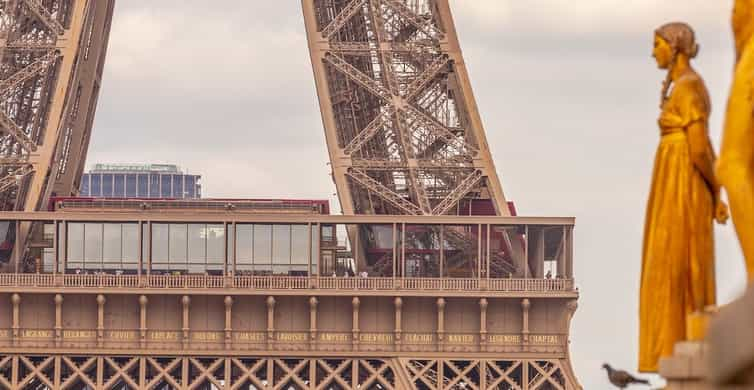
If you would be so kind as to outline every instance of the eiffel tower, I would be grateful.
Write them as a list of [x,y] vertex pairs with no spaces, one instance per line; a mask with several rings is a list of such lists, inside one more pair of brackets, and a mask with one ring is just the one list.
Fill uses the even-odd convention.
[[326,201],[77,199],[104,65],[114,0],[4,0],[0,5],[0,384],[0,389],[313,389],[436,390],[467,389],[581,389],[570,364],[569,333],[579,294],[573,276],[573,218],[519,217],[505,197],[495,169],[460,48],[448,0],[302,0],[302,8],[331,165],[343,215],[330,215]]

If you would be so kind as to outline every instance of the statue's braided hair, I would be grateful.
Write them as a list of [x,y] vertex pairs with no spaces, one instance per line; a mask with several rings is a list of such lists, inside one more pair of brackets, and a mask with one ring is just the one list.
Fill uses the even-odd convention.
[[693,30],[688,24],[680,22],[675,22],[666,24],[655,30],[655,34],[665,40],[670,46],[673,51],[672,57],[666,78],[663,84],[661,95],[661,107],[668,98],[668,93],[672,84],[672,74],[675,63],[679,54],[683,54],[691,59],[696,57],[699,50],[699,46],[696,42],[695,34]]

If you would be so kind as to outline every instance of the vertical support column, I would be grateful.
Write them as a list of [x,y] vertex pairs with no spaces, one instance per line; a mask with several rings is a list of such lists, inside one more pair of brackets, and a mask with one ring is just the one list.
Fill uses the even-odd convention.
[[[146,241],[147,249],[147,278],[149,279],[151,275],[152,265],[152,234],[153,236],[152,227],[152,223],[150,220],[147,224],[147,243]],[[150,281],[147,282],[150,283]]]
[[397,228],[397,224],[393,222],[392,229],[392,268],[393,286],[397,287],[396,282],[397,278],[398,264],[397,243],[398,245]]
[[[68,250],[67,252],[68,244],[68,235],[67,222],[63,221],[60,225],[63,233],[60,238],[60,251],[62,254],[62,266],[60,272],[62,276],[61,279],[64,279],[67,267],[68,259]],[[58,281],[58,283],[62,283],[62,281]],[[57,287],[60,284],[56,284]]]
[[529,390],[530,388],[529,372],[529,368],[530,362],[527,360],[523,360],[522,363],[522,368],[523,366],[522,373],[522,390]]
[[55,343],[56,347],[60,347],[62,342],[62,310],[63,298],[61,294],[57,294],[54,296],[55,312],[55,318],[54,333]]
[[104,363],[105,365],[104,358],[100,356],[95,359],[97,359],[96,368],[96,383],[97,389],[102,389],[104,384]]
[[104,335],[104,306],[106,302],[105,295],[99,294],[96,299],[98,305],[97,336],[97,343],[99,347],[103,347]]
[[566,251],[567,253],[567,227],[563,225],[561,236],[561,242],[558,259],[557,260],[557,278],[566,278],[566,268],[567,270],[566,262],[568,257]]
[[58,247],[59,243],[58,242],[59,238],[58,231],[58,221],[54,219],[53,224],[53,249],[52,247],[53,253],[53,285],[56,285],[57,274],[59,265],[59,252]]
[[18,345],[20,336],[20,308],[21,298],[19,294],[15,293],[11,296],[12,308],[12,329],[13,345],[16,346]]
[[231,349],[232,345],[232,314],[233,298],[230,296],[226,296],[224,300],[225,310],[225,330],[224,328],[225,336],[225,345],[226,349]]
[[147,340],[147,310],[148,298],[144,295],[139,296],[140,314],[140,341],[142,349],[146,348]]
[[487,344],[487,315],[488,301],[485,297],[479,300],[480,314],[480,328],[479,335],[480,351],[486,352]]
[[310,337],[310,349],[313,350],[316,348],[317,338],[317,313],[318,301],[316,297],[310,297],[309,301],[310,317],[310,325],[309,329]]
[[444,235],[445,225],[440,225],[440,237],[439,246],[440,250],[439,259],[440,264],[439,265],[439,271],[440,269],[439,276],[441,278],[445,278],[445,244]]
[[352,345],[354,351],[358,351],[359,347],[360,323],[359,324],[360,300],[358,297],[354,297],[352,301]]
[[565,241],[566,245],[566,249],[565,253],[566,257],[566,268],[565,279],[574,279],[573,243],[573,226],[568,226],[566,232]]
[[521,303],[523,320],[522,321],[523,325],[522,330],[522,347],[524,352],[528,352],[529,348],[529,332],[530,334],[529,325],[529,311],[531,306],[531,302],[528,298],[524,298]]
[[483,224],[478,224],[477,229],[477,266],[476,277],[478,280],[481,279],[482,266],[483,258],[482,243],[483,243],[482,239],[483,235],[482,228]]
[[401,297],[396,297],[394,301],[395,311],[394,339],[395,349],[397,352],[401,350],[402,336],[402,310],[403,302]]
[[20,264],[22,260],[21,249],[22,251],[23,246],[21,243],[22,238],[21,237],[21,227],[20,229],[21,221],[16,219],[15,228],[15,235],[13,252],[14,256],[15,268],[15,274],[18,274],[20,270]]
[[307,240],[308,245],[307,248],[307,271],[306,275],[309,280],[308,284],[310,288],[315,288],[314,279],[312,273],[313,253],[312,246],[313,242],[312,237],[313,233],[312,228],[312,223],[308,223],[307,226],[308,237]]
[[[406,236],[406,227],[405,223],[402,223],[401,236],[401,260],[400,258],[401,264],[401,280],[404,280],[406,276],[405,259]],[[405,280],[402,284],[403,287],[405,284]]]
[[271,349],[274,342],[275,331],[274,322],[274,316],[275,306],[276,302],[274,296],[269,296],[266,301],[267,305],[267,345],[268,349]]
[[441,297],[437,299],[437,347],[438,351],[443,351],[444,347],[445,323],[445,311],[446,303],[445,299]]
[[[531,256],[529,263],[533,273],[533,278],[544,278],[545,274],[544,270],[545,242],[544,231],[540,228],[538,229],[530,229],[530,242],[533,246]],[[532,260],[534,264],[531,264]]]
[[139,220],[138,223],[138,237],[139,243],[138,264],[137,273],[138,285],[142,287],[142,271],[144,267],[144,246],[143,221]]
[[182,306],[182,340],[183,348],[187,349],[189,344],[190,338],[190,320],[189,316],[190,304],[191,299],[188,295],[184,295],[181,300]]

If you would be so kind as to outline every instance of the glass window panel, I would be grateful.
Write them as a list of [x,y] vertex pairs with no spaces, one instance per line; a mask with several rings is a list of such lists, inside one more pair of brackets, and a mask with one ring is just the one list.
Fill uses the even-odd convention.
[[122,259],[124,264],[134,264],[134,269],[137,267],[139,259],[139,247],[138,224],[132,223],[122,225]]
[[167,263],[169,250],[168,241],[168,234],[169,228],[167,224],[152,224],[152,238],[151,242],[152,252],[152,260],[153,264],[162,263]]
[[91,187],[90,196],[96,197],[101,196],[101,174],[91,174]]
[[155,174],[151,174],[153,175],[150,175],[150,182],[149,197],[152,198],[159,198],[160,196],[160,179],[159,175]]
[[288,275],[290,270],[290,266],[288,265],[273,265],[272,271],[274,275]]
[[273,225],[273,264],[282,265],[289,265],[291,261],[291,225]]
[[271,264],[272,256],[272,227],[269,225],[254,225],[253,236],[253,260],[254,264]]
[[139,174],[138,177],[138,181],[137,196],[140,197],[145,198],[149,196],[149,184],[148,175],[144,174]]
[[207,235],[207,263],[216,264],[224,264],[225,234],[225,230],[223,225],[207,225],[206,233]]
[[206,225],[202,224],[188,224],[188,258],[190,263],[199,263],[204,264],[206,261]]
[[80,223],[68,223],[67,245],[67,255],[68,263],[79,263],[83,262],[84,256],[84,224]]
[[103,224],[103,261],[106,263],[120,263],[122,259],[122,249],[121,224]]
[[164,198],[171,198],[172,196],[171,179],[171,175],[160,175],[161,179],[161,197]]
[[105,197],[112,197],[113,195],[113,179],[114,175],[110,174],[103,174],[102,177],[102,196]]
[[54,252],[53,248],[44,248],[43,251],[43,259],[42,257],[43,263],[42,272],[47,273],[52,273],[54,269],[55,255],[54,257],[55,252]]
[[126,188],[125,189],[125,196],[129,198],[137,197],[137,174],[126,174],[125,177]]
[[172,197],[181,199],[185,198],[183,184],[183,176],[181,175],[172,175],[172,193],[173,193]]
[[226,232],[227,239],[227,264],[229,265],[228,269],[232,271],[232,264],[234,263],[234,259],[233,254],[235,246],[234,239],[236,235],[234,231],[234,226],[231,224],[227,224],[227,234]]
[[309,229],[307,225],[293,225],[291,228],[291,264],[308,264],[309,252]]
[[185,177],[185,187],[186,197],[189,198],[195,198],[196,196],[196,187],[195,189],[196,183],[195,176],[187,175]]
[[84,226],[84,259],[87,269],[98,269],[101,267],[103,250],[102,224],[96,223],[86,223]]
[[125,179],[124,175],[120,174],[114,176],[114,191],[113,196],[119,198],[125,197]]
[[169,261],[171,264],[182,263],[187,263],[187,224],[170,224],[169,235],[170,233],[169,244]]
[[83,174],[82,177],[80,188],[80,192],[81,196],[89,196],[90,191],[90,187],[89,178],[90,178],[89,174]]
[[253,225],[236,225],[236,261],[237,265],[252,264],[253,252]]

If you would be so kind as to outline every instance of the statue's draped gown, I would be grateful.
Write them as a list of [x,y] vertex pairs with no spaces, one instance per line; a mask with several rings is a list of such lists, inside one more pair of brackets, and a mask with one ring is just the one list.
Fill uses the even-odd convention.
[[[657,372],[659,358],[672,355],[674,344],[686,339],[686,315],[716,303],[713,240],[714,198],[712,190],[692,161],[688,129],[693,123],[702,124],[706,131],[710,109],[709,96],[702,79],[691,70],[678,79],[663,107],[660,119],[661,140],[657,151],[646,217],[642,263],[640,303],[640,339],[639,370],[643,372]],[[705,135],[705,143],[710,148],[709,138]]]

